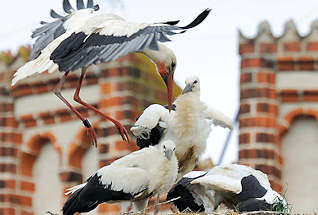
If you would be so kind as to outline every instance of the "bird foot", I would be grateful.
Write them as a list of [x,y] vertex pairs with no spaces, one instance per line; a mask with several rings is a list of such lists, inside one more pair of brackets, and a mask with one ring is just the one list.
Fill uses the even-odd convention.
[[97,146],[97,137],[96,133],[94,129],[91,125],[88,119],[85,119],[83,122],[84,125],[87,129],[87,135],[91,137],[92,139],[92,143],[96,148]]
[[143,126],[137,125],[134,126],[130,129],[131,131],[134,135],[134,136],[143,138],[144,139],[149,139],[150,137],[151,129],[148,128]]
[[97,136],[95,131],[93,127],[89,128],[87,128],[87,133],[92,139],[92,146],[93,144],[96,148],[97,146]]
[[127,131],[126,128],[121,125],[119,125],[115,124],[117,129],[118,129],[119,132],[123,140],[127,142],[128,143],[130,143],[129,136]]

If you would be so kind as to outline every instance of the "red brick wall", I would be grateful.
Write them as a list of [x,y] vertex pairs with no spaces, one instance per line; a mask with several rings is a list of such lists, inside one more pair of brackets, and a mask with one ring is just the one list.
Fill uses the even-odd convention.
[[[0,214],[13,214],[17,212],[16,206],[22,203],[26,203],[28,201],[21,196],[16,194],[16,190],[19,189],[20,185],[18,178],[18,167],[19,147],[21,143],[22,139],[22,135],[17,131],[18,124],[15,119],[13,114],[14,110],[14,101],[11,95],[9,84],[6,81],[9,77],[8,71],[0,71],[0,81],[1,85],[0,90],[0,154],[1,158],[0,165],[0,209]],[[10,62],[11,57],[9,53],[7,60]],[[4,55],[0,56],[5,61]]]
[[[283,190],[282,177],[283,158],[282,153],[281,140],[282,136],[286,133],[294,118],[300,115],[311,115],[317,117],[317,113],[318,109],[310,108],[308,104],[312,104],[318,102],[318,84],[316,89],[306,89],[305,83],[298,83],[297,77],[290,85],[291,87],[286,87],[280,83],[284,80],[277,80],[278,74],[298,74],[300,81],[303,76],[302,71],[308,75],[317,73],[318,67],[318,58],[316,57],[318,52],[318,38],[313,36],[317,32],[316,28],[312,28],[310,33],[304,38],[300,37],[293,22],[286,23],[284,31],[282,35],[278,37],[273,36],[268,23],[264,22],[259,25],[257,35],[253,38],[247,38],[241,32],[239,36],[239,53],[241,57],[240,88],[240,104],[239,121],[240,125],[239,140],[239,161],[267,173],[274,189],[281,191]],[[297,107],[286,110],[281,108],[286,104],[297,104]]]

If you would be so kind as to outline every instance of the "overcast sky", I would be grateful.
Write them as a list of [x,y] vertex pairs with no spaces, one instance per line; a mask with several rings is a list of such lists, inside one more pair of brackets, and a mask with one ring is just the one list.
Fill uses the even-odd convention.
[[[281,35],[284,25],[288,20],[293,19],[302,35],[308,33],[312,21],[318,18],[318,0],[312,0],[193,0],[162,0],[158,1],[150,0],[95,0],[101,7],[100,12],[114,12],[129,20],[141,22],[154,22],[180,19],[182,24],[187,24],[205,8],[212,8],[210,16],[200,25],[184,34],[172,37],[173,42],[166,43],[175,53],[178,59],[175,77],[180,86],[184,87],[184,81],[187,76],[195,74],[199,76],[201,81],[202,100],[213,107],[233,118],[238,109],[239,97],[239,70],[238,41],[238,28],[247,36],[255,36],[257,29],[257,25],[262,21],[267,20],[270,24],[274,35]],[[21,45],[25,45],[33,43],[30,38],[31,30],[39,26],[39,20],[50,20],[49,13],[50,8],[62,13],[62,0],[31,0],[25,1],[17,0],[1,1],[0,14],[0,50],[10,50],[14,51]],[[217,161],[228,131],[220,128],[214,128],[208,143],[208,154],[213,160]],[[229,149],[226,154],[224,162],[228,163],[237,160],[237,130],[236,128]],[[75,0],[69,0],[74,6]]]

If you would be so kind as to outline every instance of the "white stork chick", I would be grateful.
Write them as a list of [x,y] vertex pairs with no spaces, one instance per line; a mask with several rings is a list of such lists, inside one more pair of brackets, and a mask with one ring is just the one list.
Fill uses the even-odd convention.
[[[71,188],[69,190],[66,194],[72,193],[64,205],[63,210],[63,215],[72,215],[76,212],[88,212],[92,210],[102,203],[112,203],[122,201],[131,201],[134,203],[136,211],[142,211],[146,208],[149,198],[157,194],[162,194],[168,191],[175,181],[177,176],[178,168],[177,160],[175,156],[175,145],[172,141],[168,140],[163,142],[157,147],[151,147],[142,149],[131,153],[115,161],[111,164],[100,169],[84,183]],[[148,162],[150,158],[152,162]]]
[[149,57],[156,66],[158,72],[164,81],[167,87],[169,109],[171,109],[173,89],[173,77],[176,65],[176,57],[172,51],[160,43],[170,41],[169,36],[181,33],[200,24],[210,13],[210,9],[206,9],[195,19],[189,24],[185,26],[177,26],[178,21],[172,21],[156,23],[135,23],[127,21],[117,15],[111,14],[95,14],[94,11],[99,9],[98,5],[94,5],[92,0],[88,0],[86,9],[83,0],[77,0],[77,10],[73,9],[68,0],[63,0],[63,5],[64,11],[69,14],[63,17],[51,9],[51,16],[57,20],[50,23],[42,22],[43,26],[35,30],[32,35],[33,38],[37,38],[30,56],[30,61],[17,70],[12,81],[12,85],[25,78],[34,74],[46,72],[52,73],[58,70],[64,73],[54,92],[58,98],[68,106],[84,124],[93,140],[96,146],[97,141],[96,134],[89,121],[82,116],[61,94],[61,90],[70,72],[81,68],[81,76],[76,90],[74,96],[74,100],[84,106],[90,109],[103,118],[109,120],[115,124],[124,140],[129,142],[129,138],[128,133],[121,123],[97,110],[94,106],[88,104],[81,99],[79,95],[87,67],[93,64],[98,64],[102,62],[109,62],[115,60],[132,52],[140,52]]
[[276,210],[278,209],[278,205],[280,204],[280,208],[283,208],[284,212],[289,212],[288,206],[283,197],[271,188],[267,175],[260,171],[243,165],[231,164],[227,164],[212,168],[209,172],[202,172],[194,171],[187,174],[180,180],[173,187],[168,193],[167,200],[173,199],[180,196],[180,198],[172,203],[180,211],[188,210],[190,211],[210,213],[217,209],[220,204],[223,203],[229,208],[235,208],[241,211]]
[[[206,149],[206,142],[211,130],[211,122],[215,125],[225,127],[232,129],[233,125],[231,120],[223,114],[210,108],[200,100],[200,83],[199,78],[195,76],[192,76],[186,79],[186,85],[182,93],[182,95],[178,96],[174,103],[175,107],[175,111],[169,112],[165,107],[157,104],[149,106],[139,118],[131,129],[132,133],[137,137],[137,142],[140,147],[158,144],[158,140],[172,139],[176,145],[176,154],[179,164],[179,170],[178,179],[188,172],[193,170],[201,155]],[[162,128],[167,128],[163,132]]]

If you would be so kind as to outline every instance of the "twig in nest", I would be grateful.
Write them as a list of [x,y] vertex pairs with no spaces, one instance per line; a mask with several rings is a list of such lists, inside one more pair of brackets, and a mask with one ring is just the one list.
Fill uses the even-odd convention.
[[156,206],[162,205],[165,204],[172,202],[181,198],[180,196],[175,198],[174,198],[167,201],[162,202],[151,206],[145,209],[148,210]]
[[[180,195],[179,197],[174,198],[170,200],[159,203],[151,206],[145,209],[146,210],[148,210],[156,206],[157,206],[169,203],[179,199],[180,197],[181,199]],[[138,211],[137,213],[132,211],[130,212],[122,212],[121,215],[136,214],[140,213]]]
[[60,215],[58,213],[54,213],[49,211],[46,211],[47,214],[52,215]]

